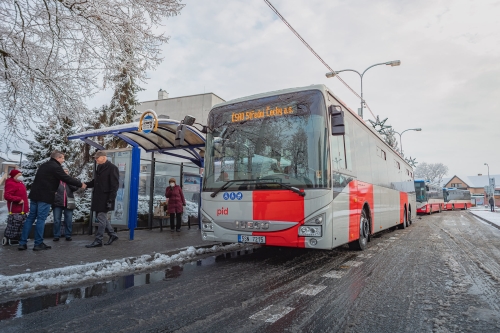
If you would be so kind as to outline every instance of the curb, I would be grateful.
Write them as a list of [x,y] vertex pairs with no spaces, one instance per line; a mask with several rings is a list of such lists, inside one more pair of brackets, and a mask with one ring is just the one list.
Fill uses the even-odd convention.
[[491,222],[488,220],[477,215],[476,215],[470,211],[469,212],[470,214],[479,219],[483,221],[500,230],[500,226]]

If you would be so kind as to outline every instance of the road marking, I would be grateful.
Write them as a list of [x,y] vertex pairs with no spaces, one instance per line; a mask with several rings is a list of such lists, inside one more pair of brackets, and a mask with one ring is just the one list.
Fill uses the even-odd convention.
[[368,259],[372,257],[373,255],[373,253],[365,253],[358,255],[357,258],[364,258]]
[[273,323],[280,319],[293,310],[295,308],[276,305],[271,305],[249,317],[250,319],[261,320],[265,321],[266,322]]
[[391,237],[388,239],[392,240],[396,240],[399,238],[395,237]]
[[364,263],[360,261],[356,261],[353,260],[349,261],[348,261],[343,264],[344,265],[346,266],[357,267]]
[[336,278],[338,279],[345,275],[347,271],[343,271],[333,270],[321,276],[323,277],[332,278]]
[[306,285],[295,292],[305,295],[312,296],[318,295],[317,294],[326,288],[326,286],[314,285]]

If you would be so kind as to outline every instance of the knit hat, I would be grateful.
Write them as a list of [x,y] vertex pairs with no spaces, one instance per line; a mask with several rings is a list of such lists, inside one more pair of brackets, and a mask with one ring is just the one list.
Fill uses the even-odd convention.
[[17,169],[12,169],[14,170],[11,170],[9,174],[11,178],[14,178],[17,174],[22,173],[21,171]]
[[170,178],[169,180],[169,184],[171,182],[177,183],[176,182],[175,178]]

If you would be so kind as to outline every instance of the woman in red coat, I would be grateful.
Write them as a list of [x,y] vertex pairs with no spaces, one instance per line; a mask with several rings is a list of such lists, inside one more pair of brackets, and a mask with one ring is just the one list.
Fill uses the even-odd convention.
[[25,186],[23,183],[23,179],[21,171],[14,169],[9,173],[10,177],[6,180],[5,185],[5,190],[4,197],[7,202],[7,209],[9,209],[9,212],[14,213],[29,212],[29,205],[27,191]]
[[170,213],[170,225],[172,233],[174,230],[174,219],[176,219],[177,224],[176,222],[175,231],[180,232],[182,214],[183,210],[183,206],[186,206],[186,203],[181,187],[176,184],[175,178],[169,178],[169,185],[166,190],[165,195],[168,200],[167,209],[168,213]]

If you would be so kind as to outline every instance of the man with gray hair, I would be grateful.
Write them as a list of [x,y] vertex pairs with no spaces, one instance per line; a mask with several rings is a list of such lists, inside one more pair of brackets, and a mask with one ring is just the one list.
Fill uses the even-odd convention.
[[85,183],[88,188],[93,188],[93,193],[91,205],[91,210],[96,212],[98,228],[94,241],[90,244],[85,246],[88,248],[99,247],[103,245],[103,237],[105,232],[109,235],[109,239],[104,245],[111,245],[114,241],[118,240],[118,237],[107,218],[107,212],[115,210],[115,201],[119,185],[119,171],[117,167],[109,161],[107,159],[106,153],[102,151],[97,151],[95,154],[95,159],[97,166],[94,179]]
[[30,200],[30,209],[29,214],[24,224],[21,237],[19,243],[18,250],[27,250],[27,240],[33,224],[36,220],[34,251],[47,250],[52,247],[47,245],[43,241],[45,222],[51,207],[54,202],[57,190],[61,181],[77,187],[86,188],[85,184],[76,179],[71,177],[64,172],[62,164],[65,160],[62,152],[54,150],[50,155],[50,159],[39,166],[32,184],[30,193],[28,197]]

